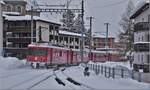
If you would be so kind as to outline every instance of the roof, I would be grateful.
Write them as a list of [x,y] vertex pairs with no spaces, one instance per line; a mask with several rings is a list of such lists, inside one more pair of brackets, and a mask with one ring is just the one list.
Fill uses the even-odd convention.
[[27,2],[27,0],[2,0],[5,1],[22,1]]
[[0,0],[1,5],[2,4],[6,4],[4,2]]
[[[93,34],[93,38],[106,38],[106,35],[97,34]],[[108,38],[116,38],[114,37],[109,35]]]
[[135,18],[149,8],[149,0],[140,0],[136,6],[136,7],[133,12],[133,13],[130,18],[133,19]]
[[[31,20],[31,15],[19,16],[11,16],[5,15],[5,20],[12,21],[27,21]],[[52,22],[49,20],[43,17],[35,16],[33,16],[33,19],[38,21],[42,21],[50,23],[52,23],[60,25],[61,24]]]
[[[61,30],[60,29],[59,34],[68,35],[81,37],[82,35],[82,34],[71,32],[67,31],[63,31]],[[85,36],[85,35],[84,34],[84,36]]]
[[133,44],[150,44],[150,42],[136,42]]

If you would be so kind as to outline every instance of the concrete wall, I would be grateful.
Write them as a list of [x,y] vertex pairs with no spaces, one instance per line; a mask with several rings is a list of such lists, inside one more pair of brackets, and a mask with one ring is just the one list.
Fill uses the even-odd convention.
[[3,45],[3,22],[2,11],[1,2],[0,5],[0,55],[2,55]]

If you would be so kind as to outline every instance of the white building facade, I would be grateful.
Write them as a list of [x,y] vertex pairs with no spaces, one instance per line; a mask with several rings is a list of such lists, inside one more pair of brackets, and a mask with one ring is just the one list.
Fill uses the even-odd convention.
[[133,18],[135,22],[134,29],[134,59],[133,64],[134,70],[140,72],[149,73],[150,71],[150,53],[149,49],[150,45],[150,27],[149,29],[150,25],[149,26],[150,19],[150,15],[149,2],[145,0],[142,1],[144,2],[142,2],[137,6],[135,11],[131,17],[132,20]]
[[3,47],[3,22],[2,9],[2,4],[4,4],[1,0],[0,3],[0,55],[2,55]]

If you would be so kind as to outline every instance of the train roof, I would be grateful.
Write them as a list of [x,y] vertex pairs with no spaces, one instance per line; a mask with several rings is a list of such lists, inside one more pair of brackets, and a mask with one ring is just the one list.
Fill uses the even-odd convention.
[[[37,47],[42,48],[53,48],[58,49],[71,50],[75,51],[80,52],[80,49],[70,49],[66,47],[62,47],[54,45],[53,45],[50,43],[32,43],[34,44],[30,44],[27,46],[33,48],[31,47],[35,47],[39,48]],[[109,51],[96,50],[92,50],[93,53],[104,53],[102,54],[107,53],[117,53],[117,51],[107,50]],[[85,49],[84,52],[90,52],[90,50],[89,49]]]

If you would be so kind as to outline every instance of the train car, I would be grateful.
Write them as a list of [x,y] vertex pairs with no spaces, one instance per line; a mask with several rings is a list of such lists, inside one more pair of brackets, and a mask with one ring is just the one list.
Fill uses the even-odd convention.
[[[62,47],[55,46],[49,45],[45,43],[46,44],[35,43],[37,44],[32,44],[28,45],[28,50],[29,52],[27,56],[27,60],[31,65],[32,67],[36,68],[40,66],[40,65],[44,66],[43,65],[48,68],[48,66],[61,65],[75,65],[81,62],[80,53],[80,51],[79,50],[71,49],[66,48]],[[87,62],[87,59],[86,60]]]
[[35,43],[37,44],[32,44],[28,45],[29,54],[27,56],[27,60],[31,65],[32,67],[37,68],[42,65],[48,68],[48,66],[59,65],[59,66],[62,65],[76,65],[82,62],[83,63],[85,63],[89,61],[90,60],[92,60],[93,62],[97,62],[114,61],[123,61],[124,59],[123,57],[119,55],[118,50],[102,50],[100,51],[92,50],[91,55],[89,55],[89,50],[84,50],[83,53],[83,61],[81,61],[81,53],[79,49],[69,49],[64,47],[54,46],[47,43]]
[[121,61],[125,61],[125,57],[120,55],[119,52],[119,50],[115,49],[105,49],[101,50],[96,50],[98,51],[94,50],[92,52],[92,60],[95,62],[100,62],[113,61],[119,61],[117,62]]

